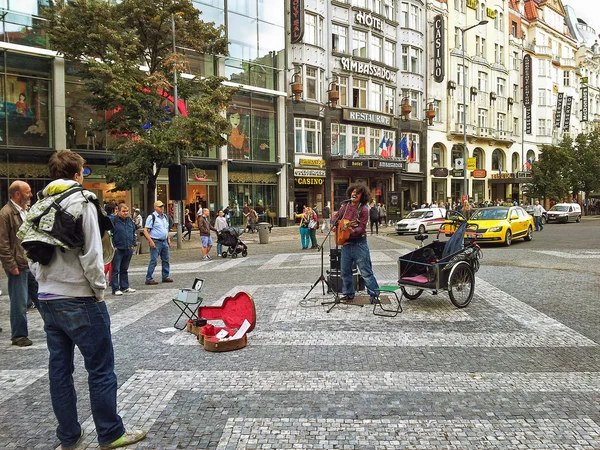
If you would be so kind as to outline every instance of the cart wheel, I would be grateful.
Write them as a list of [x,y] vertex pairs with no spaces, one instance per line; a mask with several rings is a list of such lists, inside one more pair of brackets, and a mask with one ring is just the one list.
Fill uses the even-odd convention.
[[249,254],[248,253],[247,250],[243,250],[242,252],[242,256],[245,257]]
[[224,258],[226,258],[228,254],[225,250],[224,252],[222,252],[221,256]]
[[405,286],[401,286],[401,290],[403,294],[403,296],[410,300],[414,300],[417,299],[422,293],[423,291],[424,290],[409,286],[403,287]]
[[465,308],[471,301],[474,293],[475,283],[475,279],[473,271],[470,265],[466,261],[461,261],[454,266],[450,272],[448,284],[448,291],[451,302],[458,308]]
[[233,252],[235,253],[232,253],[231,257],[235,259],[236,257],[237,259],[237,253]]

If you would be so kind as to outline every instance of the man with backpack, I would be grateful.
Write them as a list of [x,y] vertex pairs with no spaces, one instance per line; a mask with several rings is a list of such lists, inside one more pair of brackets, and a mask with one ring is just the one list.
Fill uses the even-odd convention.
[[[105,282],[102,236],[100,225],[106,222],[99,216],[102,212],[94,194],[82,188],[84,160],[81,156],[68,150],[55,152],[49,159],[49,168],[53,180],[42,192],[42,197],[38,203],[44,203],[45,198],[56,198],[53,208],[59,210],[49,218],[47,208],[43,209],[48,221],[52,219],[57,226],[66,224],[66,218],[71,218],[75,224],[72,238],[81,236],[82,245],[74,249],[57,245],[38,246],[37,252],[28,250],[27,242],[35,244],[34,238],[29,240],[28,235],[41,233],[34,221],[40,208],[33,204],[19,233],[24,232],[23,244],[30,258],[34,257],[38,262],[30,262],[30,267],[39,285],[39,301],[49,353],[49,368],[50,390],[53,409],[58,422],[57,435],[63,449],[75,449],[85,435],[77,417],[77,399],[73,379],[74,346],[78,347],[83,357],[88,376],[90,406],[101,449],[111,449],[126,446],[142,440],[146,435],[145,431],[126,432],[121,418],[117,412],[117,379],[114,370],[114,355],[109,314],[104,300]],[[65,237],[58,233],[63,241]]]
[[159,200],[154,203],[155,212],[147,217],[143,233],[150,245],[150,260],[146,276],[146,285],[157,285],[158,283],[153,279],[153,275],[159,255],[161,259],[162,275],[162,283],[169,283],[174,281],[169,277],[170,271],[170,248],[171,242],[169,234],[169,220],[167,215],[164,210],[165,206],[163,202]]

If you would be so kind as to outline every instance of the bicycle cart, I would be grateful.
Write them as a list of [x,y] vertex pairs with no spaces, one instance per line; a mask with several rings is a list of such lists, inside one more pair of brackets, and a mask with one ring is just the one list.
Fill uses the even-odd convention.
[[[440,291],[447,290],[451,301],[457,308],[464,308],[471,302],[475,287],[475,274],[478,270],[481,251],[475,241],[469,238],[465,239],[465,232],[467,228],[467,220],[457,212],[449,211],[446,218],[455,224],[455,230],[449,241],[441,242],[437,239],[432,243],[400,257],[398,261],[398,283],[404,297],[411,300],[417,299],[424,290],[429,290],[436,294]],[[428,237],[425,235],[419,235],[415,238],[422,241]]]

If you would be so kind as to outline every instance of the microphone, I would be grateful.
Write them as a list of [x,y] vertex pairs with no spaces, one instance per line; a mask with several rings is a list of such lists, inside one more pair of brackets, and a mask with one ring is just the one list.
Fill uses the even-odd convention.
[[347,199],[341,202],[343,204],[347,203],[352,202],[353,199],[351,198],[349,199]]

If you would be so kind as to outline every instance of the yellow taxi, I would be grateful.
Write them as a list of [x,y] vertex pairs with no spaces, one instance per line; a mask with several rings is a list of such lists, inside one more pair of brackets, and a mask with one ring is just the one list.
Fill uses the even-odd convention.
[[[468,221],[468,229],[464,236],[474,238],[479,242],[501,243],[507,246],[511,245],[513,240],[522,238],[526,241],[531,241],[533,237],[534,219],[524,209],[519,206],[499,206],[497,207],[490,207],[474,210]],[[458,222],[455,217],[454,220],[447,220],[442,226],[441,231],[450,236],[458,226]]]

